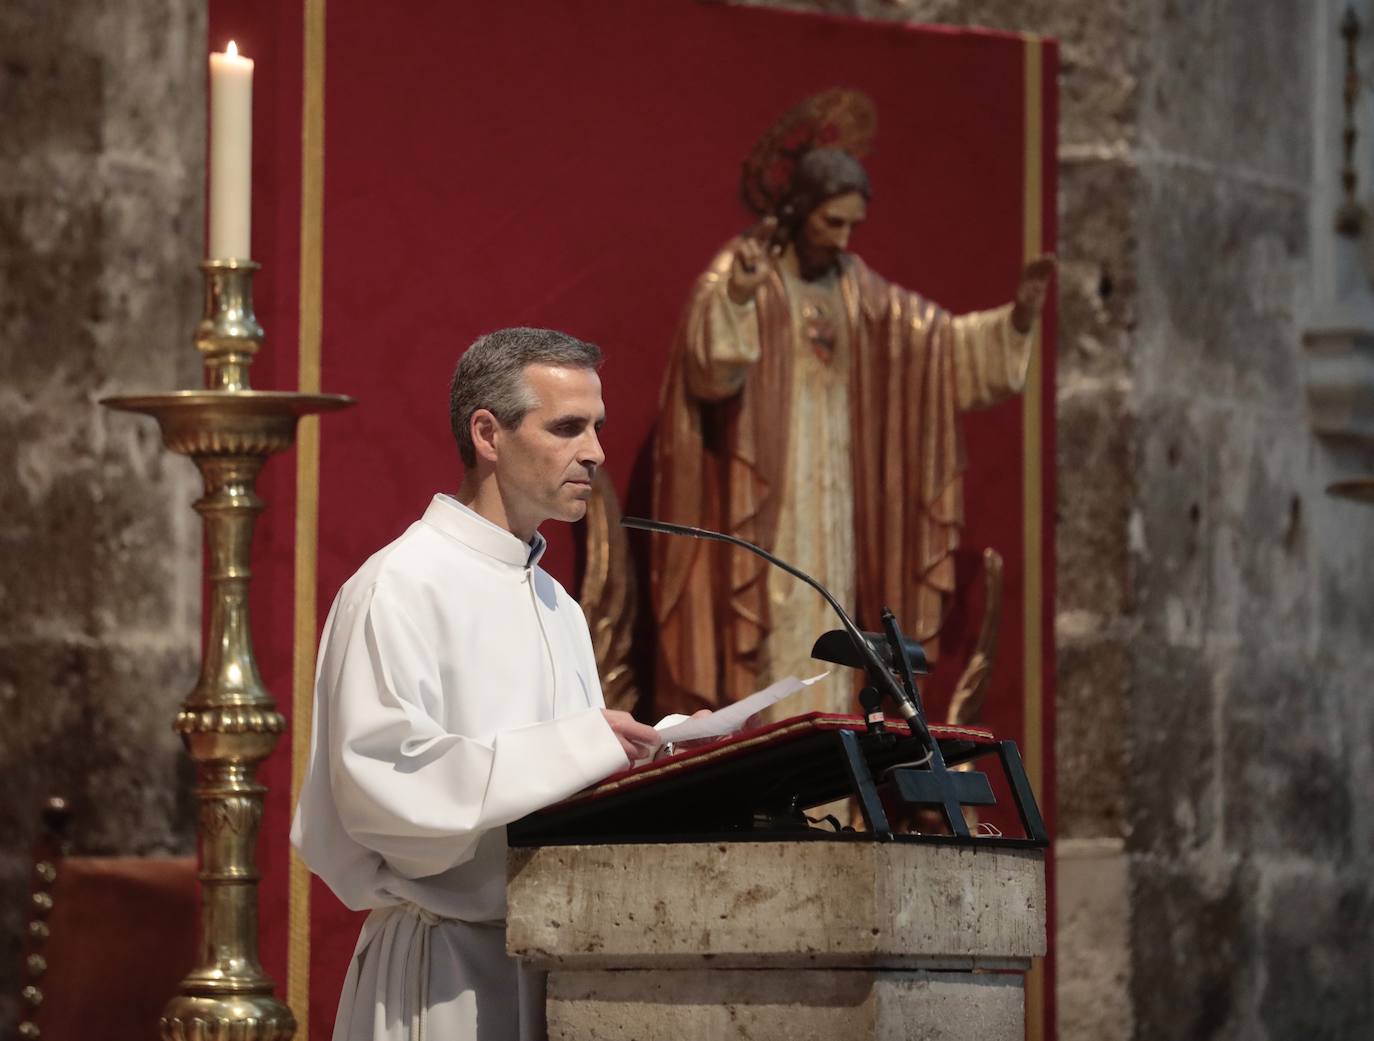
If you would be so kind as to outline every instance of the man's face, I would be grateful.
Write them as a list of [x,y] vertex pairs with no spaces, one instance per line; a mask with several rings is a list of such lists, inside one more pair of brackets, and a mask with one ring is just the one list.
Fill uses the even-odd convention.
[[513,531],[530,532],[546,519],[577,521],[585,515],[594,473],[605,459],[597,434],[606,420],[600,381],[595,370],[539,364],[525,367],[524,380],[535,403],[518,425],[508,428],[498,426],[495,435],[497,454],[495,472]]
[[834,268],[840,254],[847,250],[851,231],[866,218],[866,201],[860,192],[850,192],[830,199],[818,206],[805,220],[797,244],[797,253],[803,273],[807,275],[819,274]]

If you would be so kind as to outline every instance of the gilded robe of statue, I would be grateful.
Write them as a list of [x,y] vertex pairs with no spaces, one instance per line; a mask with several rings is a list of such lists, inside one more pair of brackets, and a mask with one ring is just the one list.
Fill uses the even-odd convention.
[[[727,245],[697,282],[677,334],[663,395],[655,456],[653,517],[730,533],[770,550],[819,579],[871,629],[878,628],[881,608],[890,605],[907,633],[924,641],[930,654],[954,580],[954,558],[963,521],[962,460],[957,413],[993,404],[1022,390],[1033,337],[1013,329],[1010,306],[955,317],[916,294],[886,282],[850,253],[828,278],[808,283],[776,266],[748,305],[733,304],[726,291],[737,241]],[[651,591],[658,632],[657,709],[685,713],[730,702],[788,674],[811,675],[823,668],[808,656],[815,637],[839,623],[816,592],[752,554],[720,543],[661,537],[652,540]],[[848,669],[777,707],[784,716],[810,710],[856,711]]]

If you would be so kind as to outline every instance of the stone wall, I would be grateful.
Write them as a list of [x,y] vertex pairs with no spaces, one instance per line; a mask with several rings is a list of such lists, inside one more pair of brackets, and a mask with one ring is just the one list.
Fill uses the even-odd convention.
[[29,848],[41,799],[52,792],[71,796],[80,818],[75,837],[83,850],[152,853],[190,849],[191,817],[179,743],[169,728],[175,707],[193,683],[199,640],[199,528],[188,505],[198,492],[193,466],[164,453],[153,423],[109,414],[96,401],[112,393],[196,385],[199,364],[189,338],[198,310],[204,135],[205,5],[189,0],[133,0],[116,6],[90,1],[7,0],[0,8],[0,90],[6,117],[0,139],[0,685],[0,828],[0,1024],[12,1032],[18,948],[29,881]]
[[[1058,530],[1058,1010],[1063,1039],[1362,1037],[1374,1033],[1374,711],[1360,678],[1374,667],[1374,510],[1324,495],[1327,482],[1371,466],[1358,450],[1313,438],[1303,399],[1301,345],[1313,235],[1325,231],[1309,218],[1313,25],[1309,4],[1236,0],[751,0],[758,3],[870,17],[1030,30],[1058,38],[1061,47]],[[203,168],[204,5],[190,0],[129,0],[114,14],[92,1],[11,0],[0,8],[0,94],[7,102],[0,152],[0,614],[0,808],[9,838],[0,848],[0,994],[9,999],[36,804],[54,790],[77,798],[84,848],[150,853],[189,846],[188,784],[169,718],[192,681],[197,641],[199,527],[187,504],[198,492],[191,466],[164,454],[150,423],[106,414],[95,401],[107,393],[195,385],[199,372],[188,338],[197,310]]]
[[1139,287],[1132,400],[1141,425],[1135,462],[1139,489],[1131,524],[1140,635],[1133,654],[1131,834],[1135,1017],[1140,1037],[1342,1038],[1374,1035],[1374,856],[1368,821],[1374,798],[1368,748],[1374,725],[1367,689],[1374,610],[1374,510],[1324,493],[1349,460],[1312,435],[1305,398],[1302,339],[1311,291],[1312,236],[1331,234],[1330,213],[1310,220],[1314,5],[1231,2],[1145,6],[1139,117]]

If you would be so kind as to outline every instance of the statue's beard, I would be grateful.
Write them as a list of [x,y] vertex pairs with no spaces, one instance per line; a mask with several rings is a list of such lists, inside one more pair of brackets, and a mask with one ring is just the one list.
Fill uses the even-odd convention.
[[799,242],[797,252],[798,267],[802,278],[809,281],[824,277],[837,269],[842,251],[835,247],[816,247]]

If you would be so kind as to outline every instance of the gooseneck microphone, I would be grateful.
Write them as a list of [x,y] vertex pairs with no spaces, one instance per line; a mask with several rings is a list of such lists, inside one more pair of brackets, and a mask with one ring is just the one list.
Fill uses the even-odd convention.
[[[899,713],[911,726],[913,734],[928,734],[917,705],[894,675],[890,668],[881,661],[873,645],[831,593],[814,578],[756,545],[740,538],[715,531],[655,520],[623,516],[620,523],[626,527],[653,532],[691,537],[730,544],[746,549],[815,589],[827,602],[839,617],[857,658],[839,655],[825,659],[863,668],[872,686],[889,697]],[[924,656],[922,652],[919,664],[924,665]]]

